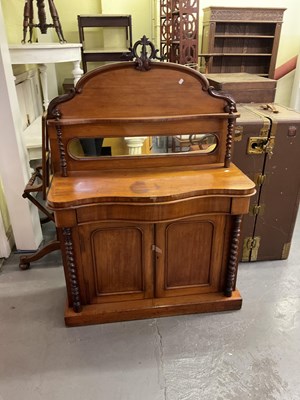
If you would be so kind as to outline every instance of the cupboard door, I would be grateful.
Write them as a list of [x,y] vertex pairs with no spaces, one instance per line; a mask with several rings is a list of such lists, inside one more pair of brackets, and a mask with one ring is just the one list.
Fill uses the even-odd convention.
[[142,226],[117,223],[95,223],[79,226],[80,243],[82,255],[82,271],[85,283],[88,301],[90,304],[117,301],[134,300],[148,298],[153,296],[153,267],[151,246],[153,242],[153,225],[145,225]]
[[229,216],[217,216],[206,216],[162,224],[157,224],[156,231],[157,248],[156,251],[156,296],[161,297],[169,296],[188,295],[215,292],[220,291],[224,277],[226,260],[223,254],[225,243],[225,239],[229,237]]

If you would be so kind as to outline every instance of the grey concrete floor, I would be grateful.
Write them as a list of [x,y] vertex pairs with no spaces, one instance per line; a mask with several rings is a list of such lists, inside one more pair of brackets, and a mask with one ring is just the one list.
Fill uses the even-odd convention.
[[65,328],[63,319],[65,296],[64,278],[59,253],[48,255],[41,261],[33,263],[30,270],[21,272],[18,268],[19,255],[14,254],[4,263],[0,277],[0,400],[164,400],[300,400],[300,222],[299,217],[289,259],[284,261],[244,263],[239,266],[238,285],[244,300],[241,311],[172,317],[74,328]]

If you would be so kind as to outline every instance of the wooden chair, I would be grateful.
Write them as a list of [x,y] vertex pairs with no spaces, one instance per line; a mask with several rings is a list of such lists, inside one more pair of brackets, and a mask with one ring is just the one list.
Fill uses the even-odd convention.
[[[32,202],[44,215],[41,219],[41,223],[43,224],[51,221],[54,222],[54,217],[52,212],[45,205],[47,191],[49,186],[51,170],[51,166],[49,146],[45,116],[42,116],[42,164],[37,166],[25,188],[22,196]],[[60,241],[56,238],[40,248],[34,254],[28,255],[23,255],[20,257],[19,268],[24,271],[30,267],[30,263],[38,260],[53,251],[60,249]],[[36,196],[40,193],[41,200]]]

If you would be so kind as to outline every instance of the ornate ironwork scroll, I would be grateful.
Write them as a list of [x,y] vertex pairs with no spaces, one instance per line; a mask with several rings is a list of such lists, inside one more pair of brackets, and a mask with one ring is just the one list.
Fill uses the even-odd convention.
[[80,299],[80,293],[77,274],[77,268],[74,255],[72,237],[71,232],[71,228],[63,228],[62,230],[63,234],[67,265],[68,275],[70,285],[72,302],[72,306],[73,310],[77,313],[81,311],[82,307]]
[[42,34],[46,34],[49,27],[50,28],[54,28],[56,32],[61,43],[65,43],[66,41],[63,35],[62,27],[59,18],[58,13],[53,0],[48,0],[49,9],[52,19],[53,24],[48,24],[46,18],[45,8],[45,4],[44,0],[37,0],[38,16],[39,23],[35,24],[34,21],[33,0],[25,0],[23,19],[23,36],[22,43],[25,43],[28,27],[29,29],[29,38],[28,42],[30,43],[32,42],[33,28],[39,28]]
[[236,277],[238,260],[239,238],[240,238],[242,215],[237,215],[233,217],[233,222],[232,239],[229,257],[229,260],[227,268],[227,273],[224,292],[225,296],[230,297],[232,296],[232,292],[234,289]]

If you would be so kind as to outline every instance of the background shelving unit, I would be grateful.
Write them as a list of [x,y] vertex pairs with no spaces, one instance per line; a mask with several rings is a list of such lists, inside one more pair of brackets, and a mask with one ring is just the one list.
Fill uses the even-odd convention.
[[[132,20],[131,15],[78,15],[78,22],[79,38],[82,45],[82,63],[84,72],[87,73],[87,62],[112,62],[126,60],[126,55],[129,55],[129,50],[132,46]],[[113,40],[111,39],[112,44],[108,47],[104,46],[95,48],[90,48],[88,42],[86,32],[91,29],[95,30],[97,28],[101,28],[97,33],[98,37],[102,37],[105,36],[103,29],[108,28],[119,28],[124,30],[124,42],[123,47],[117,47],[113,45]]]
[[160,0],[160,6],[161,32],[160,36],[161,42],[161,54],[169,61],[182,64],[191,64],[198,63],[198,53],[199,9],[199,0]]
[[200,62],[203,73],[233,73],[244,72],[251,73],[270,78],[274,78],[274,73],[277,55],[283,16],[285,9],[281,8],[274,9],[270,8],[246,8],[224,7],[209,7],[203,9],[203,20],[202,47],[200,57]]

